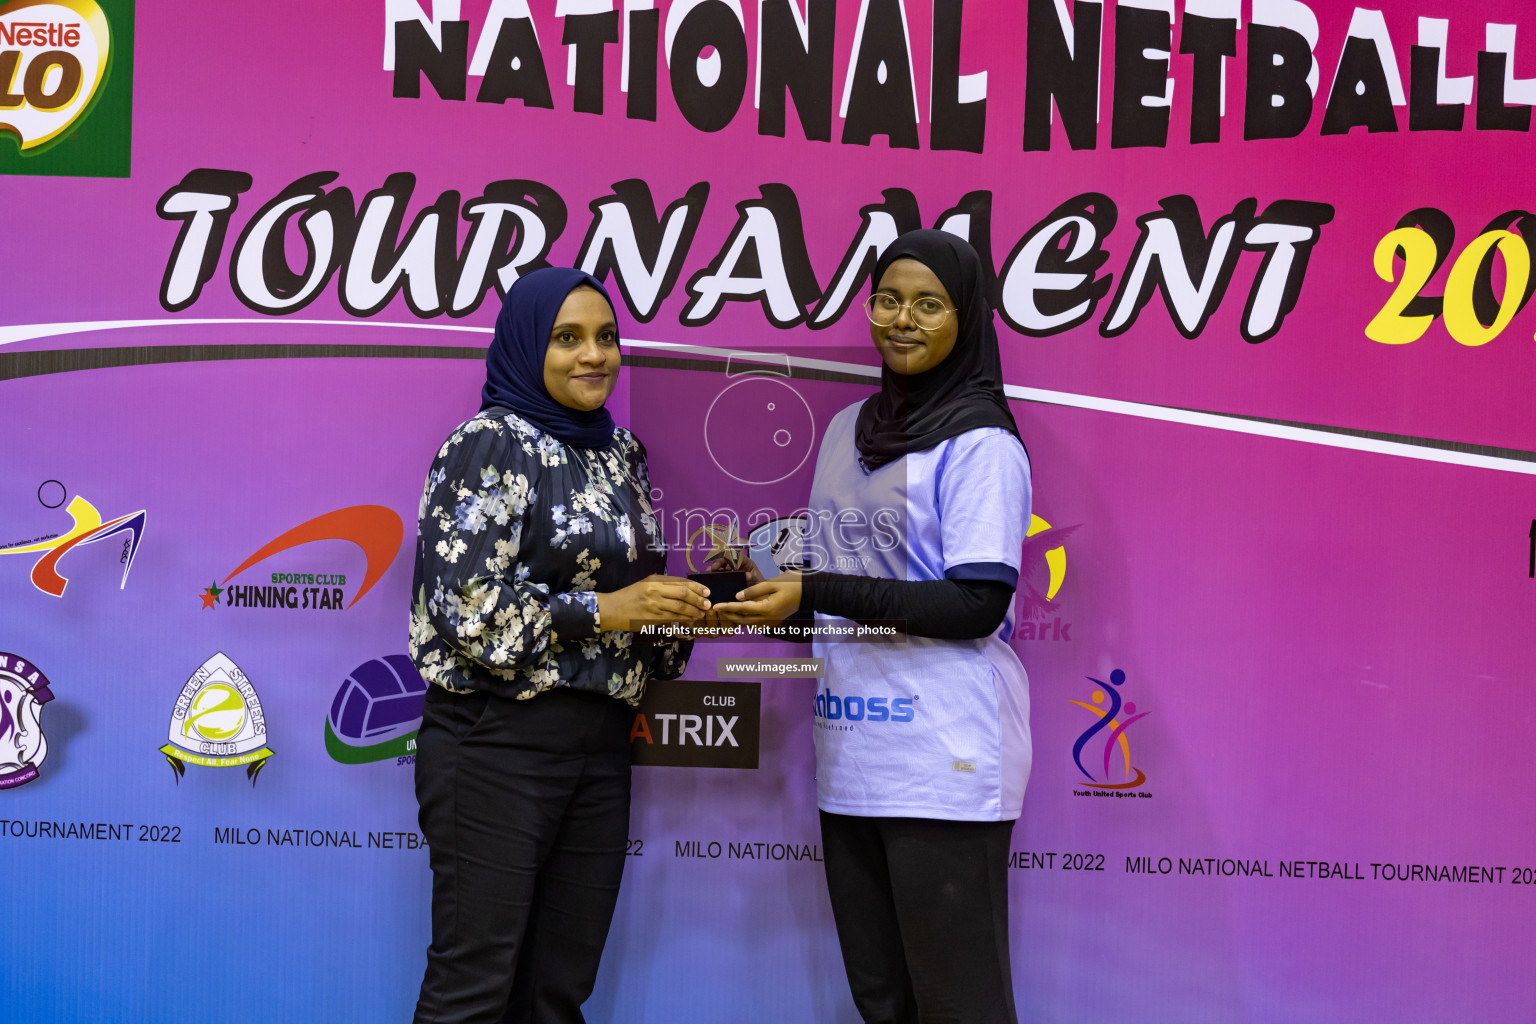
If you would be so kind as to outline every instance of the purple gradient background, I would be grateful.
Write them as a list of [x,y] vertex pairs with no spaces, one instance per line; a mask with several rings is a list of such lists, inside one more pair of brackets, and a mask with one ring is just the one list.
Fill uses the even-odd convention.
[[[1020,1018],[1035,1021],[1513,1021],[1529,1017],[1536,888],[1371,881],[1370,861],[1536,867],[1536,785],[1530,777],[1532,621],[1536,588],[1525,572],[1536,479],[1055,407],[1015,403],[1034,464],[1037,515],[1076,531],[1053,614],[1072,624],[1072,641],[1018,644],[1032,681],[1035,766],[1014,850],[1105,855],[1104,873],[1012,870],[1011,929]],[[0,1021],[91,1019],[110,1004],[124,1021],[176,1016],[189,983],[208,975],[188,954],[218,948],[217,984],[233,1001],[200,1019],[403,1020],[415,995],[427,927],[425,854],[213,846],[213,827],[413,829],[409,768],[332,763],[322,744],[323,715],[344,675],[366,659],[404,650],[413,521],[422,478],[440,439],[478,404],[475,361],[309,359],[125,367],[6,381],[0,388],[0,544],[61,528],[33,494],[53,478],[109,516],[148,509],[148,530],[125,591],[109,544],[76,548],[60,565],[72,583],[61,601],[30,587],[25,556],[0,557],[0,648],[34,660],[55,684],[42,720],[52,748],[38,781],[0,795],[0,818],[181,824],[179,847],[0,837],[7,860],[27,879],[8,898],[37,961],[0,964]],[[556,109],[392,99],[382,55],[382,5],[144,5],[138,13],[131,179],[0,178],[6,324],[163,318],[156,295],[177,226],[154,215],[157,198],[199,166],[252,173],[215,277],[181,318],[256,317],[229,290],[228,249],[252,212],[298,176],[330,169],[359,197],[399,170],[418,175],[410,214],[451,188],[467,199],[496,178],[533,177],[560,191],[571,218],[550,259],[574,260],[594,200],[620,178],[644,177],[662,205],[703,179],[712,193],[681,279],[711,260],[759,183],[788,182],[799,194],[813,266],[825,286],[857,225],[857,211],[891,186],[912,188],[929,222],[968,190],[992,188],[995,259],[1062,200],[1097,189],[1119,204],[1106,272],[1120,275],[1134,240],[1134,219],[1169,194],[1193,194],[1207,223],[1247,196],[1333,203],[1298,306],[1274,340],[1247,346],[1235,326],[1259,258],[1245,255],[1220,310],[1197,340],[1181,338],[1156,300],[1127,335],[1104,340],[1091,325],[1044,340],[1001,331],[1007,382],[1099,396],[1529,449],[1536,416],[1525,385],[1536,373],[1530,309],[1486,347],[1458,346],[1438,324],[1408,347],[1370,343],[1361,330],[1391,292],[1370,270],[1374,243],[1412,207],[1438,205],[1458,224],[1458,250],[1498,213],[1528,204],[1526,137],[1495,133],[1318,136],[1278,142],[1241,142],[1242,62],[1230,62],[1223,144],[1188,147],[1189,58],[1176,56],[1172,140],[1167,150],[1109,150],[1107,65],[1100,150],[1022,154],[1022,4],[967,3],[962,71],[990,71],[986,155],[811,144],[758,137],[749,107],[716,136],[684,125],[662,81],[657,125],[623,119],[616,46],[607,50],[607,115],[572,114],[552,0],[534,0]],[[817,842],[807,680],[764,683],[761,770],[639,769],[632,831],[646,852],[633,860],[590,1018],[617,1021],[853,1021],[818,864],[676,859],[677,841]],[[336,617],[201,608],[196,594],[271,537],[319,513],[357,503],[387,504],[407,521],[406,547],[372,593]],[[812,466],[769,488],[734,485],[703,454],[703,413],[727,381],[701,372],[632,368],[614,406],[647,442],[663,507],[798,508]],[[262,697],[276,754],[253,789],[239,772],[192,769],[177,786],[157,748],[182,681],[217,649],[245,668]],[[736,304],[705,329],[680,328],[681,282],[649,325],[620,316],[630,337],[868,362],[858,310],[827,331],[772,329],[756,304]],[[1071,744],[1087,723],[1080,701],[1115,667],[1145,718],[1128,733],[1152,800],[1075,798]],[[109,345],[272,343],[476,344],[478,334],[308,325],[136,328],[19,343],[0,351]],[[1451,18],[1449,75],[1470,74],[1485,20],[1536,27],[1523,3],[1425,1],[1385,12],[1405,70],[1418,16]],[[1360,862],[1366,881],[1126,875],[1133,856]],[[352,545],[323,541],[249,570],[363,571]],[[1353,7],[1316,1],[1325,90]],[[867,386],[797,381],[820,425]],[[928,5],[908,4],[920,98],[927,96]],[[717,657],[747,647],[701,645],[688,676],[711,679]],[[346,320],[334,284],[298,317]],[[857,4],[839,4],[838,95]],[[473,45],[488,0],[464,0]],[[440,324],[489,326],[491,300],[472,317]],[[377,319],[413,320],[398,298]],[[744,423],[740,444],[769,444]]]

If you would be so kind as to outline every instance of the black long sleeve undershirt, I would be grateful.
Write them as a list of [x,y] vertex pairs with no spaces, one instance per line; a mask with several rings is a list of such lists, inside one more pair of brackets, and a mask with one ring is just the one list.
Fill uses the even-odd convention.
[[977,639],[990,635],[1004,620],[1014,595],[1014,587],[1000,581],[963,579],[927,581],[911,581],[825,573],[806,573],[802,578],[801,612],[816,612],[860,621],[903,620],[908,635],[944,639]]

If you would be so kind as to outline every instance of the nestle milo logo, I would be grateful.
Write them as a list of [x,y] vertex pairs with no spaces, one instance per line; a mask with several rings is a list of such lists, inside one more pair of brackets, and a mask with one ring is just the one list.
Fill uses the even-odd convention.
[[[111,20],[97,0],[13,0],[0,6],[0,138],[9,137],[15,148],[0,143],[0,172],[125,176],[128,171],[131,54],[119,52],[127,40],[114,29],[117,22],[127,23],[131,39],[131,11],[121,1],[102,0],[108,8],[123,10]],[[98,129],[80,144],[63,146],[84,124],[99,122]],[[100,103],[111,92],[116,102]]]

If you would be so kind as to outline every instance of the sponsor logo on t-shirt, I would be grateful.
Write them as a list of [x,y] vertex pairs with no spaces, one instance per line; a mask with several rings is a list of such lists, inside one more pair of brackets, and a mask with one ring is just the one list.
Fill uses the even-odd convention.
[[827,685],[815,695],[814,712],[815,718],[826,721],[885,723],[908,723],[914,720],[916,713],[915,697],[888,698],[883,696],[866,698],[859,695],[839,696]]

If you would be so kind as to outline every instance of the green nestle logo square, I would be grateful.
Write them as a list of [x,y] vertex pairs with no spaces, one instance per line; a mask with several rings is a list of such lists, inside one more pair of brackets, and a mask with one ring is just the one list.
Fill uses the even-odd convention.
[[131,170],[134,0],[12,0],[0,4],[0,174],[127,177]]

